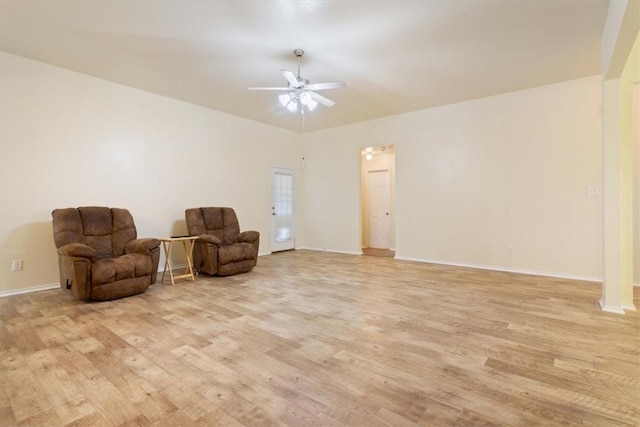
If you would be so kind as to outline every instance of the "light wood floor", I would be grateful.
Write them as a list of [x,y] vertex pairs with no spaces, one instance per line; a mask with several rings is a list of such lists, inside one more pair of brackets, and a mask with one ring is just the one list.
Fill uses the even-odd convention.
[[[157,284],[141,295],[104,303],[78,303],[58,290],[0,298],[0,425],[159,426],[184,425],[392,426],[559,425],[607,426],[640,424],[640,314],[621,316],[599,311],[600,285],[592,283],[414,263],[384,258],[301,251],[292,251],[261,257],[253,272],[228,278],[205,278],[172,286]],[[637,288],[635,304],[640,306]]]
[[362,248],[362,251],[363,255],[374,256],[392,258],[396,257],[395,256],[395,251],[389,250],[390,249],[368,248]]

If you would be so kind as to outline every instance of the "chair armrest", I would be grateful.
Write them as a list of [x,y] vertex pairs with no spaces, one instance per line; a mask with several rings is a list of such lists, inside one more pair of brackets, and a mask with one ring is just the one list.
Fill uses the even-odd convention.
[[58,254],[62,256],[79,257],[91,259],[93,260],[97,255],[96,250],[89,246],[79,243],[69,243],[71,244],[64,245],[58,248]]
[[222,240],[217,237],[213,235],[203,234],[205,235],[199,235],[198,237],[198,241],[201,242],[212,244],[218,246],[222,245]]
[[260,234],[256,231],[245,231],[238,234],[234,237],[234,242],[241,243],[245,242],[248,243],[252,243],[256,242],[259,238]]
[[129,242],[125,245],[125,253],[129,254],[130,253],[150,254],[154,249],[160,247],[160,240],[153,238],[139,238],[141,239],[136,239]]

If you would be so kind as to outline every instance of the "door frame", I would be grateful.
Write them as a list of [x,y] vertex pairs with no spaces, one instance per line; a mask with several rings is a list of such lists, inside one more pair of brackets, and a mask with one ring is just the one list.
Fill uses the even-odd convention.
[[[369,203],[367,192],[368,187],[367,178],[369,171],[380,170],[388,170],[390,175],[390,213],[389,230],[390,234],[389,245],[389,250],[395,251],[397,243],[396,238],[396,226],[395,219],[397,198],[396,193],[396,172],[397,164],[396,160],[397,152],[395,144],[387,144],[389,145],[371,146],[365,146],[360,149],[360,196],[359,194],[360,206],[360,247],[364,249],[370,247],[370,227],[368,215]],[[367,160],[367,152],[372,154],[371,160]]]
[[[270,186],[269,215],[270,219],[269,224],[270,238],[269,242],[270,246],[270,253],[295,249],[296,235],[296,169],[276,166],[272,166],[270,169]],[[285,246],[277,247],[277,244],[275,240],[275,219],[276,215],[274,215],[275,203],[275,185],[274,178],[277,172],[280,172],[291,175],[293,180],[292,197],[291,234],[292,232],[291,247]]]

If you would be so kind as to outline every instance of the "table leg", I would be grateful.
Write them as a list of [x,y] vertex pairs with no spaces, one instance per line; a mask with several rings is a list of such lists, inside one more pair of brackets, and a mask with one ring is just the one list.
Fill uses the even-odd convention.
[[186,257],[186,261],[187,267],[185,271],[185,274],[190,274],[192,281],[195,281],[195,278],[193,270],[192,254],[194,249],[195,241],[196,240],[189,240],[188,242],[186,241],[182,242],[186,245],[184,246]]
[[165,254],[165,263],[161,281],[162,284],[164,281],[165,274],[168,268],[171,284],[173,285],[175,284],[172,270],[171,261],[170,262],[171,257],[172,241],[163,241],[163,246]]

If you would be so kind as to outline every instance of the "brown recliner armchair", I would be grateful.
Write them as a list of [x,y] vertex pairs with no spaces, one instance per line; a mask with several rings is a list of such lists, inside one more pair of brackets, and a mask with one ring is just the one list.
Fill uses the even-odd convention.
[[190,235],[199,237],[195,244],[193,260],[196,271],[211,275],[226,276],[250,271],[256,265],[259,245],[259,233],[255,231],[245,231],[241,233],[237,217],[233,209],[226,207],[204,207],[187,209],[185,213],[187,228]]
[[131,214],[125,209],[102,207],[82,207],[76,208],[57,209],[52,212],[54,240],[58,251],[61,288],[69,291],[76,298],[82,300],[110,300],[142,293],[156,280],[160,250],[160,240],[153,238],[137,239],[137,231]]

